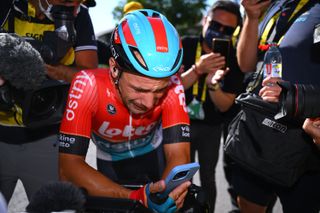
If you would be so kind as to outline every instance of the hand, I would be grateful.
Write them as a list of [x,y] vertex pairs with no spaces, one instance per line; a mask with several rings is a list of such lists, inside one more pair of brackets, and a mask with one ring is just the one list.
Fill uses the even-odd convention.
[[0,86],[2,86],[5,82],[5,81],[1,76],[0,78]]
[[307,118],[304,122],[303,127],[303,128],[305,131],[307,133],[312,137],[315,144],[320,148],[320,118],[314,119]]
[[172,213],[183,206],[183,203],[186,195],[188,191],[188,188],[191,184],[190,180],[180,185],[171,192],[170,193],[168,197],[163,199],[159,198],[156,193],[161,193],[165,188],[165,182],[162,180],[155,183],[150,183],[139,189],[131,192],[130,197],[132,199],[138,200],[144,204],[148,208],[160,213],[168,213],[166,212]]
[[221,81],[228,72],[230,71],[228,67],[226,70],[220,70],[222,69],[215,71],[217,72],[212,72],[207,75],[206,80],[206,84],[215,84]]
[[225,66],[225,58],[218,53],[212,53],[214,52],[207,54],[201,56],[198,62],[196,63],[197,69],[198,74],[204,74],[214,72],[219,69],[220,69]]
[[73,77],[76,73],[76,72],[74,69],[76,68],[63,65],[50,65],[46,64],[45,66],[47,71],[47,75],[52,79],[58,80],[62,80],[67,82],[71,82]]
[[282,89],[281,88],[277,83],[277,82],[282,81],[280,78],[268,77],[264,79],[262,83],[263,88],[259,91],[259,95],[261,96],[263,100],[270,102],[279,102],[279,97]]
[[250,19],[259,19],[259,18],[267,7],[270,5],[271,1],[271,0],[262,1],[258,0],[242,0],[241,3],[245,9],[247,17]]

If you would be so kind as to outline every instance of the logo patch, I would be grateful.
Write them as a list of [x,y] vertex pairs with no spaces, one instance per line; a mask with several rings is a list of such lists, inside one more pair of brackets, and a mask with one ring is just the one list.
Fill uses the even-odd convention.
[[287,130],[287,126],[284,125],[271,120],[267,118],[265,118],[262,123],[264,125],[274,129],[280,132],[285,133]]
[[107,111],[111,114],[113,115],[116,114],[116,109],[112,104],[108,104],[107,107]]

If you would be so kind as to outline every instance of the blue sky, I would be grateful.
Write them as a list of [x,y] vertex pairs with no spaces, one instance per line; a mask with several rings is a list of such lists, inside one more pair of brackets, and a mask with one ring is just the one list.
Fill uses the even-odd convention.
[[[90,8],[89,11],[94,27],[95,33],[96,35],[100,35],[103,32],[112,29],[115,25],[116,22],[113,19],[112,12],[114,8],[118,5],[119,0],[96,0],[97,5],[95,6],[97,7]],[[215,1],[213,0],[207,0],[207,3],[210,5]]]

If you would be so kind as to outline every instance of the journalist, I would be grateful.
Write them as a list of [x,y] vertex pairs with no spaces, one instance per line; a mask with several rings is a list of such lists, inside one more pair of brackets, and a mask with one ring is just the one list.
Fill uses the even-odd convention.
[[[188,105],[188,111],[191,122],[191,155],[193,160],[197,150],[200,166],[200,176],[201,184],[208,197],[208,201],[211,208],[211,212],[214,212],[216,197],[215,168],[218,160],[220,143],[223,124],[227,121],[226,117],[232,117],[230,109],[234,102],[236,95],[242,91],[242,85],[243,75],[237,63],[235,48],[232,41],[236,37],[237,27],[239,29],[242,24],[242,18],[240,12],[240,8],[237,3],[227,0],[218,0],[212,6],[203,20],[203,25],[201,35],[197,36],[184,36],[182,39],[184,50],[183,64],[186,71],[181,74],[183,84],[186,91],[186,101]],[[217,49],[213,49],[213,40],[224,42],[224,48]]]
[[[92,23],[87,8],[80,4],[80,1],[73,0],[69,1],[59,0],[31,0],[27,1],[19,0],[14,2],[3,26],[5,31],[17,34],[20,38],[14,37],[4,41],[16,41],[17,45],[14,50],[20,48],[22,43],[27,48],[26,40],[40,55],[44,62],[43,66],[47,76],[41,86],[33,90],[24,90],[32,81],[26,73],[25,81],[19,77],[21,88],[16,88],[14,80],[8,78],[4,78],[7,91],[11,98],[11,105],[0,109],[0,189],[8,203],[9,202],[17,182],[20,178],[25,189],[28,199],[44,184],[58,180],[58,148],[56,141],[61,116],[67,95],[68,83],[79,70],[97,67],[96,43]],[[28,72],[32,75],[38,71],[38,76],[44,75],[40,69],[30,69],[36,65],[29,65],[23,55],[12,55],[8,54],[2,62],[7,60],[11,62],[14,74],[19,76],[21,72]],[[1,71],[7,77],[6,69]],[[16,61],[12,61],[12,57],[17,57]],[[10,64],[5,64],[9,70]],[[12,53],[19,54],[19,50]],[[11,44],[4,44],[5,47]]]
[[[239,166],[235,173],[233,182],[238,195],[238,201],[242,212],[265,212],[267,206],[276,194],[279,198],[284,212],[311,212],[318,213],[320,209],[320,198],[318,194],[320,190],[320,163],[319,153],[309,136],[304,133],[300,125],[296,125],[295,121],[275,120],[271,111],[266,114],[266,109],[272,110],[272,107],[267,108],[262,106],[276,106],[280,99],[281,88],[279,84],[282,80],[294,83],[319,85],[319,72],[320,66],[318,53],[314,51],[314,35],[320,20],[319,14],[320,10],[320,5],[318,1],[292,1],[288,0],[274,1],[243,0],[242,4],[247,14],[239,40],[237,52],[240,68],[245,72],[252,72],[251,79],[247,89],[257,101],[241,113],[255,113],[250,117],[242,121],[246,126],[240,130],[235,128],[233,132],[238,131],[242,139],[230,141],[230,145],[226,149],[232,155],[239,154],[237,162]],[[278,43],[282,58],[282,79],[269,77],[263,79],[263,59],[269,42]],[[259,112],[252,110],[252,105],[256,106],[261,103]],[[271,134],[267,135],[260,131],[261,129]]]

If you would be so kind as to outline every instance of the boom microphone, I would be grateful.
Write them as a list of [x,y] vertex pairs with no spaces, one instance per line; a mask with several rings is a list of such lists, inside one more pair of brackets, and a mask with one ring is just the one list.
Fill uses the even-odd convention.
[[26,41],[22,38],[15,34],[4,33],[0,33],[0,76],[7,81],[14,87],[18,89],[22,89],[27,90],[35,89],[41,85],[46,78],[46,74],[44,62],[39,52],[35,49]]
[[31,198],[30,202],[26,208],[26,211],[29,213],[66,212],[67,210],[75,212],[82,211],[84,207],[86,200],[84,195],[81,190],[70,182],[52,182],[41,187]]

